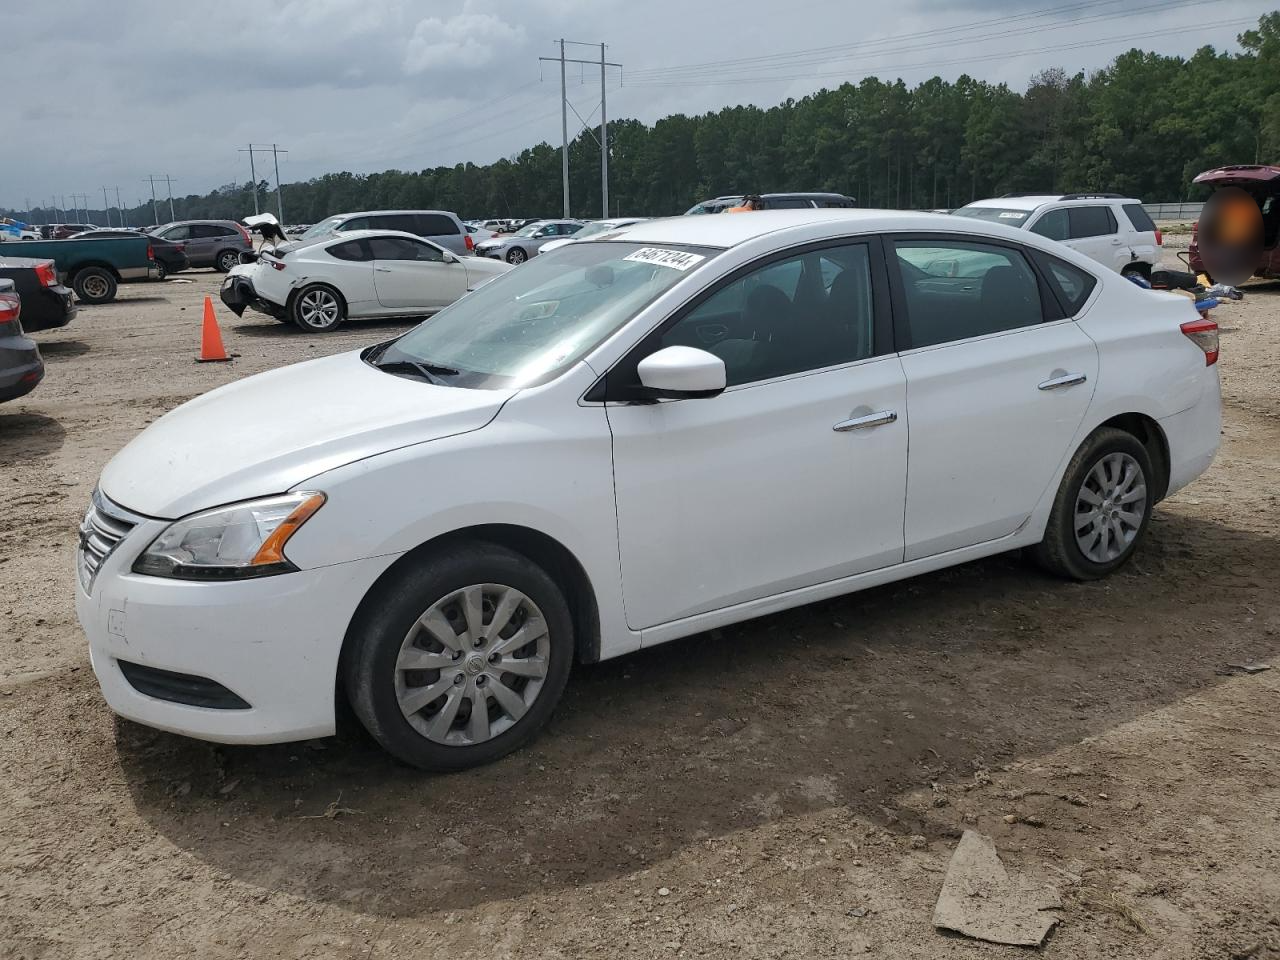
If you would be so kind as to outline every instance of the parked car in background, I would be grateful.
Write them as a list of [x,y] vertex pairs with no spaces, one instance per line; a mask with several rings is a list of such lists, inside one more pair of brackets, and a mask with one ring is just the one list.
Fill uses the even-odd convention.
[[[382,746],[410,764],[447,771],[490,761],[526,743],[549,718],[576,662],[596,662],[747,619],[1022,548],[1053,573],[1083,581],[1117,571],[1139,550],[1156,504],[1210,467],[1221,437],[1217,329],[1185,297],[1142,289],[1060,243],[978,220],[888,211],[812,211],[663,219],[630,227],[621,239],[578,242],[499,277],[404,335],[373,346],[244,378],[172,411],[143,431],[105,467],[82,528],[75,601],[102,690],[113,711],[141,723],[214,741],[260,743],[331,735],[341,698]],[[1111,589],[1142,589],[1132,577]]]
[[154,263],[151,238],[130,236],[99,239],[20,241],[5,244],[3,251],[6,256],[53,260],[60,278],[70,286],[82,303],[98,304],[113,301],[120,281],[158,278],[160,268]]
[[73,291],[60,283],[54,261],[46,259],[0,257],[0,279],[12,282],[14,290],[22,300],[22,327],[28,333],[65,326],[73,319],[77,311]]
[[44,377],[45,369],[37,344],[25,335],[21,321],[22,301],[17,291],[13,280],[0,276],[0,403],[13,400],[32,392]]
[[158,268],[157,279],[163,280],[170,274],[187,269],[190,264],[185,251],[185,243],[172,241],[156,236],[149,236],[141,231],[119,228],[99,228],[72,236],[70,239],[103,239],[113,237],[142,237],[150,241],[154,260]]
[[236,266],[223,283],[220,299],[239,316],[247,306],[312,333],[336,330],[346,319],[431,315],[510,267],[472,257],[460,257],[438,245],[408,233],[377,230],[333,232],[260,252],[255,262]]
[[[819,192],[782,192],[761,194],[759,210],[828,208],[856,208],[856,199],[842,194]],[[687,211],[684,215],[717,214],[741,204],[746,197],[742,193],[717,197],[697,204]]]
[[50,233],[47,239],[66,239],[78,233],[94,229],[96,225],[92,224],[54,224],[50,226]]
[[498,238],[500,234],[496,231],[482,226],[472,224],[468,224],[467,229],[472,241],[472,251],[474,254],[474,247],[481,242]]
[[1151,270],[1159,261],[1162,235],[1144,209],[1140,200],[1113,193],[1077,193],[1064,195],[1014,194],[973,202],[954,211],[954,215],[987,221],[1027,230],[1049,239],[1059,241],[1119,273],[1149,277]]
[[239,263],[241,252],[254,250],[252,240],[246,228],[236,221],[211,220],[174,221],[155,228],[149,235],[175,243],[182,243],[190,267],[212,267],[224,273]]
[[[1233,165],[1213,169],[1199,174],[1192,182],[1205,185],[1215,190],[1221,187],[1238,187],[1251,194],[1262,212],[1264,236],[1262,258],[1254,275],[1260,278],[1280,279],[1280,165]],[[1199,250],[1198,221],[1194,226],[1187,259],[1188,266],[1197,273],[1207,273]]]
[[552,240],[541,247],[540,252],[545,253],[563,246],[595,237],[647,220],[648,218],[633,217],[591,221],[580,230],[570,236]]
[[521,264],[538,253],[543,245],[558,238],[571,236],[583,228],[584,222],[575,220],[543,220],[530,223],[510,235],[506,235],[478,244],[475,250],[476,256],[504,260],[513,265]]
[[474,243],[471,235],[456,214],[448,211],[432,210],[391,210],[387,211],[371,211],[343,214],[330,217],[312,226],[300,239],[307,240],[333,233],[360,230],[400,231],[410,233],[446,249],[459,256],[465,256],[473,253]]

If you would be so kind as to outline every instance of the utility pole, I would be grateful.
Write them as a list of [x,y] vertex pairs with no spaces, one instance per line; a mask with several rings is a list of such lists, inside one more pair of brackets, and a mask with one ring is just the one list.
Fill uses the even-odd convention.
[[147,179],[150,184],[151,190],[151,200],[153,212],[153,220],[155,224],[159,224],[160,220],[158,213],[157,202],[155,194],[155,179],[154,175],[149,175]]
[[283,152],[287,153],[289,151],[278,151],[277,145],[273,142],[272,149],[277,191],[278,216],[280,225],[283,226],[285,222],[284,217],[282,201],[282,190],[280,180],[278,162],[278,153]]
[[115,189],[117,200],[117,209],[121,227],[126,226],[120,194],[119,186],[117,185]]
[[273,143],[268,147],[264,145],[260,146],[251,143],[248,147],[240,150],[249,154],[251,173],[253,180],[253,191],[255,215],[259,213],[259,206],[254,156],[255,152],[272,152],[276,184],[278,218],[282,226],[284,221],[282,194],[279,171],[279,155],[290,152]]
[[[605,62],[605,44],[585,43],[560,39],[560,57],[539,57],[540,62],[558,62],[560,66],[562,112],[562,168],[563,214],[566,218],[570,216],[569,165],[569,138],[567,128],[567,115],[569,107],[566,84],[566,64],[571,63],[600,67],[601,71],[601,153],[602,207],[604,216],[608,217],[608,176],[606,98],[605,94],[607,67],[621,68],[622,64]],[[601,53],[599,61],[570,58],[565,58],[565,44],[594,47],[599,45]]]
[[108,228],[112,226],[110,213],[109,202],[107,191],[105,184],[102,188],[104,200],[104,211],[107,223],[105,224]]
[[257,187],[256,172],[254,161],[254,148],[251,143],[247,150],[242,148],[239,152],[248,152],[251,169],[251,181],[254,205],[254,212],[256,216],[259,212],[259,208]]
[[176,216],[174,212],[172,189],[172,182],[173,182],[167,173],[164,178],[167,186],[170,211],[172,221],[176,220]]

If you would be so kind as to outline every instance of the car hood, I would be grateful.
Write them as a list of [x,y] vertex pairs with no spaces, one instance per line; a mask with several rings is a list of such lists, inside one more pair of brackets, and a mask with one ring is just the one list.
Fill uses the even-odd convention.
[[109,462],[99,481],[104,495],[132,511],[169,520],[203,509],[250,498],[284,492],[322,472],[387,451],[479,429],[490,421],[514,392],[453,388],[388,374],[371,367],[354,352],[288,366],[223,386],[180,406],[150,425]]

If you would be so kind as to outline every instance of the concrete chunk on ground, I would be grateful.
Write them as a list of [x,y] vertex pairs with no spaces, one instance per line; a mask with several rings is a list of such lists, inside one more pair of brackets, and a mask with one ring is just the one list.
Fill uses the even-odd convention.
[[1046,911],[1062,910],[1062,902],[1055,888],[1020,878],[1011,878],[1000,860],[992,838],[966,829],[953,855],[933,915],[934,925],[972,938],[1002,944],[1039,947],[1060,918]]

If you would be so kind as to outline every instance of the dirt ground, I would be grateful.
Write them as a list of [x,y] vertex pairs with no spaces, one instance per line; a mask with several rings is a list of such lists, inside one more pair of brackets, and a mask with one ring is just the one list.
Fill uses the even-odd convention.
[[[233,365],[194,365],[203,295],[216,293],[220,275],[198,270],[173,283],[127,286],[117,304],[84,308],[68,329],[38,334],[50,372],[35,394],[0,409],[0,957],[22,958],[447,957],[997,957],[1023,954],[934,931],[931,914],[958,833],[968,826],[993,836],[1011,873],[1056,885],[1063,899],[1062,923],[1041,952],[1050,958],[1280,958],[1280,284],[1254,285],[1243,303],[1222,308],[1225,441],[1215,467],[1199,482],[1161,505],[1137,560],[1108,581],[1084,585],[1050,580],[1011,555],[834,600],[576,671],[551,728],[528,749],[488,768],[448,777],[423,775],[392,763],[361,734],[270,748],[222,748],[115,721],[100,698],[72,606],[74,531],[101,468],[114,451],[164,411],[216,385],[286,363],[361,346],[401,327],[355,324],[332,336],[309,336],[264,317],[220,315]],[[1278,668],[1249,676],[1228,663],[1273,662]]]

